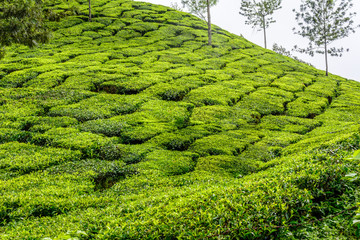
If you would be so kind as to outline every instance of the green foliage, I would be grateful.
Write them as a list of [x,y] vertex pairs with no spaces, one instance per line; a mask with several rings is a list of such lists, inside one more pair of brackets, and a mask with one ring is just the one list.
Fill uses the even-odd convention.
[[[194,16],[158,5],[128,0],[92,0],[92,23],[87,22],[88,4],[87,0],[55,1],[50,2],[49,9],[61,17],[47,25],[55,31],[51,43],[31,49],[17,45],[7,48],[8,54],[0,63],[0,239],[10,239],[234,239],[356,239],[356,232],[349,214],[335,215],[356,205],[356,192],[358,181],[350,181],[345,175],[359,172],[359,160],[348,158],[359,148],[360,84],[335,76],[323,78],[318,70],[289,58],[261,48],[239,37],[214,26],[212,47],[204,44],[207,37],[206,24]],[[60,15],[73,7],[76,16]]]
[[32,132],[44,132],[53,128],[62,127],[66,127],[74,125],[75,125],[79,122],[76,119],[67,117],[26,117],[19,119],[19,121],[22,125],[23,130],[29,131]]
[[[54,128],[42,134],[37,135],[33,137],[32,142],[39,145],[48,146],[60,147],[68,149],[79,150],[82,152],[85,157],[101,157],[101,150],[114,144],[120,141],[116,138],[106,138],[100,135],[95,134],[86,132],[80,132],[79,130],[72,128]],[[113,149],[116,151],[116,148]]]
[[[357,14],[353,12],[349,12],[353,5],[351,0],[350,1],[340,0],[334,0],[330,1],[326,0],[317,1],[311,0],[304,0],[300,7],[300,11],[296,13],[296,19],[298,22],[300,30],[294,30],[294,33],[309,39],[309,46],[306,48],[300,48],[296,46],[294,49],[302,53],[306,53],[312,56],[316,53],[325,54],[326,70],[326,76],[328,76],[328,60],[327,58],[328,54],[332,56],[341,56],[345,49],[334,47],[330,48],[330,44],[339,39],[346,37],[350,34],[355,32],[355,27],[353,27],[353,17]],[[349,52],[349,49],[345,50]]]
[[312,83],[312,78],[307,78],[307,76],[302,76],[301,74],[291,73],[289,74],[288,74],[283,77],[277,79],[271,83],[271,85],[287,91],[295,92],[302,91],[309,85]]
[[5,55],[4,46],[9,46],[12,44],[22,44],[31,47],[37,46],[40,43],[44,43],[49,41],[50,35],[49,31],[45,23],[45,16],[43,8],[43,1],[37,0],[33,0],[24,2],[19,0],[12,1],[4,0],[0,2],[0,7],[2,10],[0,16],[0,60]]
[[213,135],[196,140],[194,144],[190,146],[190,150],[196,152],[201,156],[216,155],[232,155],[236,156],[240,154],[248,145],[255,142],[259,140],[259,136],[255,133],[250,131],[248,132],[244,132],[240,130],[233,130],[235,131],[230,131],[226,134],[221,134]]
[[238,157],[223,155],[216,156],[211,156],[203,157],[199,158],[198,163],[196,166],[196,171],[207,171],[213,173],[228,175],[238,177],[242,177],[251,173],[257,170],[258,166],[254,161],[246,161],[242,160]]
[[310,93],[304,92],[305,93],[301,93],[297,94],[298,98],[294,101],[288,104],[288,114],[292,116],[309,118],[313,118],[317,115],[321,114],[325,109],[328,105],[329,103],[327,98],[319,97]]
[[181,1],[184,7],[186,6],[189,9],[190,13],[194,14],[198,16],[202,19],[207,21],[208,25],[208,45],[212,45],[212,40],[211,17],[210,8],[218,3],[218,0],[183,0]]
[[134,94],[138,93],[155,84],[167,81],[169,78],[160,74],[145,74],[135,77],[133,77],[111,81],[107,81],[103,83],[100,85],[100,89],[104,90],[105,92],[115,94]]
[[317,127],[321,126],[321,122],[315,120],[309,119],[300,118],[289,116],[274,116],[270,115],[263,118],[262,118],[260,126],[262,129],[266,129],[279,131],[292,132],[301,134],[305,134],[310,131]]
[[189,152],[180,152],[164,150],[155,150],[147,155],[144,160],[140,163],[136,165],[141,173],[145,174],[149,174],[150,172],[155,171],[159,174],[163,174],[167,176],[178,175],[184,174],[194,170],[198,156],[199,155]]
[[196,77],[184,77],[179,79],[172,81],[164,83],[160,83],[148,88],[148,92],[162,99],[162,100],[171,101],[180,101],[189,93],[191,89],[194,89],[203,85],[205,83],[198,78]]
[[124,128],[129,127],[129,126],[126,122],[116,121],[118,120],[104,119],[97,119],[99,120],[94,120],[88,121],[80,125],[79,128],[80,130],[94,133],[98,134],[102,134],[106,136],[112,137],[113,136],[120,136],[121,134],[124,130]]
[[266,39],[266,31],[265,33],[266,28],[268,28],[270,24],[276,22],[272,17],[269,17],[274,14],[275,11],[280,9],[281,7],[281,0],[277,0],[255,1],[251,2],[251,1],[242,0],[241,3],[240,11],[239,13],[247,18],[248,19],[244,22],[250,26],[251,24],[253,28],[259,27],[259,30],[263,30],[264,32],[264,40],[265,48],[267,48]]
[[280,114],[285,112],[285,104],[293,100],[294,96],[291,92],[287,92],[283,90],[275,88],[265,87],[264,88],[260,88],[256,91],[245,97],[241,101],[237,103],[236,107],[243,108],[253,110],[258,112],[263,115],[274,114]]
[[11,101],[7,101],[4,105],[0,106],[0,119],[6,119],[15,120],[22,117],[32,116],[37,114],[41,114],[44,110],[33,101],[19,101],[9,100]]
[[50,109],[49,114],[51,116],[67,116],[75,118],[81,121],[86,121],[96,119],[108,118],[120,114],[129,113],[135,111],[138,107],[144,100],[137,96],[129,97],[107,94],[99,94],[99,95],[86,99],[74,104],[70,105],[58,106]]
[[29,140],[31,138],[31,134],[27,132],[18,130],[17,129],[7,128],[0,128],[1,131],[0,136],[0,143],[5,143],[14,141],[25,142]]
[[61,164],[68,161],[75,161],[79,160],[80,156],[80,152],[54,148],[44,148],[29,144],[13,142],[10,142],[5,144],[0,145],[0,156],[1,160],[0,169],[0,173],[1,179],[11,178],[16,176],[21,175],[35,171],[41,170],[54,165]]
[[233,105],[240,100],[241,97],[246,93],[247,89],[232,89],[219,84],[217,85],[213,85],[209,85],[192,90],[185,98],[184,100],[192,103],[197,106],[210,105]]
[[34,78],[38,75],[38,73],[31,71],[27,70],[23,70],[21,71],[17,71],[7,75],[6,76],[2,78],[2,80],[0,84],[1,87],[20,87],[25,83],[30,80]]
[[155,144],[158,146],[168,150],[183,151],[187,150],[190,146],[195,140],[195,136],[193,136],[183,133],[185,132],[177,131],[179,132],[168,133],[164,133],[157,136],[153,138],[150,142],[151,143]]

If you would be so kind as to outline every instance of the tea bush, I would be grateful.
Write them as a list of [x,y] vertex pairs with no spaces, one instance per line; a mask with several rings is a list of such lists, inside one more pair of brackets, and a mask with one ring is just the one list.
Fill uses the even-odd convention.
[[244,97],[241,101],[237,103],[236,107],[243,108],[253,110],[258,112],[263,115],[274,114],[281,114],[285,112],[285,104],[286,104],[294,99],[294,95],[290,92],[286,92],[286,91],[275,88],[263,87],[265,88],[260,88],[256,91]]
[[0,154],[1,162],[0,166],[1,172],[1,178],[13,177],[17,175],[22,175],[34,171],[38,171],[54,165],[61,164],[68,161],[76,161],[80,159],[80,152],[76,151],[72,151],[63,149],[49,148],[44,148],[36,146],[29,144],[13,142],[11,142],[0,145]]
[[5,143],[14,141],[25,142],[29,141],[31,138],[31,134],[27,132],[11,128],[0,128],[0,143]]
[[100,94],[98,95],[81,101],[72,105],[68,105],[58,106],[50,109],[49,114],[51,116],[66,116],[75,118],[81,121],[85,121],[89,120],[107,118],[123,113],[128,113],[133,111],[137,109],[138,107],[144,100],[136,96],[132,97],[128,97],[116,95],[106,94]]
[[329,103],[327,98],[319,97],[315,95],[304,93],[303,94],[299,93],[298,95],[299,97],[294,101],[288,104],[288,114],[292,116],[301,117],[313,118],[317,115],[321,114],[325,109],[328,105]]
[[315,120],[309,119],[300,118],[289,116],[274,116],[270,115],[263,118],[262,118],[260,126],[264,129],[274,130],[281,131],[292,132],[301,134],[305,134],[318,127],[322,125],[321,122]]
[[234,105],[244,95],[243,91],[235,89],[231,89],[220,85],[209,85],[192,90],[184,99],[184,100],[194,104],[197,106],[212,105]]
[[239,134],[239,132],[234,131],[227,134],[223,134],[213,135],[196,140],[190,147],[189,150],[196,152],[201,156],[216,155],[232,155],[236,156],[240,154],[244,150],[245,150],[248,145],[255,142],[259,140],[258,136],[242,136],[246,134]]
[[48,146],[60,147],[68,149],[80,150],[85,156],[92,157],[96,157],[100,155],[100,151],[103,147],[111,145],[119,142],[118,138],[106,138],[101,135],[85,132],[80,132],[79,130],[72,128],[54,128],[49,130],[42,134],[37,135],[33,137],[32,142],[39,145]]
[[180,152],[164,150],[155,150],[147,155],[144,160],[140,163],[136,165],[140,173],[149,174],[152,170],[159,172],[158,174],[167,176],[184,174],[194,170],[198,156],[199,155],[189,152]]

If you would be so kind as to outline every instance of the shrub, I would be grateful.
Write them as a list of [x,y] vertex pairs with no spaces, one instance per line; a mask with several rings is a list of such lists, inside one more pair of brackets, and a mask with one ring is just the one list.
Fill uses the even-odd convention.
[[72,151],[63,149],[38,147],[34,145],[22,143],[14,142],[8,142],[10,143],[0,144],[0,156],[1,160],[0,167],[2,175],[0,174],[1,178],[13,177],[18,175],[22,175],[34,171],[38,171],[54,165],[60,164],[69,161],[76,161],[80,159],[80,152],[76,151]]
[[244,95],[244,91],[241,90],[228,88],[218,84],[219,85],[209,85],[198,88],[191,91],[184,99],[186,101],[195,104],[196,106],[213,105],[234,105]]
[[322,123],[318,121],[310,119],[306,119],[289,116],[275,116],[269,115],[261,119],[261,122],[260,127],[263,129],[291,132],[302,134],[306,134],[306,133],[311,131],[315,128],[321,126]]
[[199,87],[204,85],[204,82],[199,79],[199,78],[195,76],[191,76],[189,77],[184,77],[164,83],[159,83],[147,89],[146,92],[159,97],[163,100],[172,101],[180,101],[189,93],[191,89],[195,89]]
[[171,123],[175,125],[182,121],[186,122],[191,112],[193,105],[188,103],[178,102],[172,102],[161,100],[150,100],[142,105],[137,111],[131,114],[126,115],[113,118],[113,119],[126,121],[129,125],[136,125],[140,123],[162,123],[167,122]]
[[100,94],[93,97],[86,99],[74,104],[70,105],[64,105],[55,107],[50,109],[49,114],[51,116],[67,116],[75,118],[81,121],[85,121],[97,119],[108,118],[115,115],[127,113],[135,111],[144,100],[146,100],[138,96],[128,97],[130,96],[123,96],[108,94]]
[[283,77],[277,79],[273,82],[270,85],[284,90],[287,91],[295,92],[302,91],[305,89],[306,85],[301,79],[298,79],[288,74]]
[[330,108],[326,109],[324,113],[315,117],[316,120],[323,121],[323,122],[328,121],[332,121],[339,122],[337,121],[352,122],[357,122],[360,117],[360,114],[359,107],[354,106],[356,107],[344,107]]
[[74,125],[75,125],[79,122],[76,119],[67,117],[37,117],[33,116],[31,117],[26,117],[18,119],[18,121],[22,126],[22,130],[34,132],[44,132],[52,128],[62,127],[66,127]]
[[337,88],[337,81],[330,78],[318,77],[315,82],[315,83],[306,88],[306,92],[316,95],[320,97],[327,97],[325,98],[335,97]]
[[251,173],[257,170],[258,166],[254,161],[245,161],[240,159],[239,157],[222,155],[212,156],[203,157],[199,158],[198,163],[195,170],[198,171],[206,171],[219,174],[229,175],[233,177],[242,177]]
[[[356,205],[357,180],[352,182],[343,177],[348,173],[358,172],[358,159],[345,160],[359,146],[360,84],[337,76],[321,77],[322,72],[257,46],[240,37],[213,26],[213,46],[207,46],[207,23],[191,15],[160,6],[129,0],[92,0],[93,22],[89,24],[87,0],[61,1],[50,2],[49,9],[59,14],[74,6],[76,16],[69,16],[48,24],[54,31],[52,42],[33,49],[16,45],[7,47],[7,56],[0,61],[0,239],[214,239],[355,239],[356,231],[351,224],[351,215],[340,214],[348,206]],[[308,223],[307,227],[290,227]]]
[[138,93],[155,84],[163,82],[169,80],[169,78],[168,77],[161,74],[143,74],[136,77],[125,78],[123,79],[119,79],[115,81],[109,81],[105,82],[100,85],[100,89],[103,90],[108,93],[117,94],[134,94]]
[[38,115],[42,113],[43,113],[43,108],[39,107],[34,101],[8,101],[7,103],[1,106],[0,107],[0,120],[4,119],[15,120],[22,117]]
[[96,120],[93,120],[85,122],[78,126],[78,127],[81,131],[85,131],[94,133],[98,134],[102,134],[109,137],[118,136],[120,136],[124,129],[128,128],[130,126],[125,122],[123,122],[115,120],[107,119],[100,119]]
[[226,66],[227,61],[226,60],[217,58],[218,59],[206,59],[199,61],[198,61],[194,63],[195,67],[200,68],[198,69],[208,70],[210,69],[215,70],[219,70]]
[[168,74],[174,78],[178,78],[186,76],[196,75],[198,74],[202,74],[203,72],[202,70],[195,67],[178,67],[180,68],[171,69],[167,71],[167,75]]
[[232,75],[220,70],[213,70],[210,69],[206,70],[205,74],[198,75],[199,79],[200,79],[207,83],[213,83],[220,82],[232,79],[233,77]]
[[[84,157],[100,157],[100,152],[103,147],[118,143],[119,140],[116,138],[106,138],[100,135],[95,134],[86,132],[80,132],[79,130],[71,128],[54,128],[42,134],[37,135],[33,137],[32,142],[40,145],[67,148],[65,149],[79,150],[83,153]],[[115,147],[113,151],[118,151]]]
[[147,32],[153,31],[158,29],[159,27],[160,26],[156,23],[146,22],[138,22],[131,25],[124,28],[124,29],[128,30],[132,30],[142,33],[140,34],[145,34]]
[[166,132],[174,131],[176,128],[168,123],[164,123],[158,122],[156,123],[141,123],[128,128],[123,131],[121,135],[122,143],[129,144],[138,144],[143,143],[160,134]]
[[288,109],[288,114],[292,116],[301,117],[313,118],[317,115],[321,114],[329,104],[328,99],[316,96],[317,95],[307,94],[306,92],[303,94],[298,93],[299,98],[292,102],[287,105]]
[[49,110],[50,108],[55,107],[60,105],[73,104],[80,101],[93,96],[95,95],[95,93],[87,91],[76,90],[68,89],[55,89],[51,90],[47,90],[40,93],[36,96],[34,98],[36,99],[40,106],[44,108]]
[[164,150],[155,150],[147,155],[145,159],[140,163],[136,165],[140,172],[141,173],[147,174],[148,171],[154,170],[159,172],[159,174],[170,176],[184,174],[193,171],[197,161],[198,155],[190,152],[180,152]]
[[48,72],[38,75],[36,78],[34,78],[28,81],[23,85],[26,87],[32,87],[41,86],[46,89],[48,89],[59,85],[64,82],[65,78],[69,75],[66,74],[68,73],[61,70],[57,70]]
[[201,156],[218,155],[230,155],[236,156],[240,154],[248,145],[254,141],[250,136],[245,136],[249,138],[241,138],[242,135],[240,135],[235,132],[232,134],[220,134],[208,136],[197,140],[190,146],[189,150],[197,153]]
[[68,90],[70,89],[83,90],[87,90],[92,91],[97,90],[96,87],[99,83],[100,85],[102,81],[102,79],[98,79],[94,77],[90,76],[82,75],[74,75],[76,76],[71,76],[67,78],[66,79],[61,85],[56,88],[59,89],[64,89]]
[[105,29],[112,30],[110,31],[116,32],[124,28],[127,25],[120,19],[116,19],[112,24],[108,25]]
[[226,69],[235,69],[239,72],[246,73],[252,72],[251,73],[256,71],[256,69],[260,67],[263,64],[269,63],[267,61],[263,61],[263,63],[261,60],[248,58],[244,58],[239,61],[237,61],[226,64],[226,66],[224,69],[226,72]]
[[155,137],[151,140],[149,142],[161,147],[167,150],[183,151],[187,150],[190,146],[195,140],[196,139],[192,136],[187,135],[180,133],[182,132],[175,132],[171,133],[164,133],[159,135]]
[[[28,174],[5,181],[1,181],[2,192],[7,194],[0,197],[1,206],[9,206],[7,214],[8,222],[17,221],[20,219],[37,218],[48,218],[63,214],[80,207],[81,208],[86,208],[101,203],[100,199],[96,197],[84,197],[84,194],[92,191],[92,185],[90,181],[79,181],[80,179],[76,175],[64,174],[51,175],[45,172],[39,172]],[[22,194],[16,194],[20,192]]]
[[160,73],[162,73],[172,68],[174,68],[182,66],[183,65],[178,64],[174,64],[169,62],[163,61],[155,61],[157,62],[146,63],[142,64],[141,67],[143,69],[149,71]]
[[18,130],[17,129],[7,128],[0,128],[0,144],[8,142],[16,141],[25,142],[29,141],[31,138],[31,134],[27,132]]
[[142,36],[141,33],[138,32],[133,30],[121,30],[114,36],[126,39],[129,39],[137,37],[141,37]]
[[20,87],[25,83],[38,76],[38,73],[31,70],[25,69],[26,70],[16,71],[11,73],[1,78],[1,80],[0,87]]
[[190,124],[200,124],[217,123],[221,125],[230,129],[235,129],[241,126],[247,125],[248,118],[244,118],[243,114],[239,111],[233,108],[228,106],[215,105],[213,106],[208,106],[198,107],[194,109],[192,115],[190,119]]
[[107,189],[111,187],[121,180],[124,180],[125,178],[135,174],[137,174],[137,172],[134,168],[130,167],[123,166],[122,164],[117,164],[113,162],[106,164],[102,169],[97,166],[96,173],[96,174],[93,178],[94,183],[95,187],[94,190],[97,191],[102,191]]
[[245,97],[241,101],[236,104],[236,107],[247,109],[254,110],[258,112],[263,115],[274,114],[281,114],[285,112],[285,104],[290,101],[295,97],[292,93],[282,90],[275,88],[263,87],[265,88],[260,88],[256,91]]
[[0,128],[4,128],[17,129],[19,130],[23,128],[23,124],[21,122],[8,120],[0,120]]

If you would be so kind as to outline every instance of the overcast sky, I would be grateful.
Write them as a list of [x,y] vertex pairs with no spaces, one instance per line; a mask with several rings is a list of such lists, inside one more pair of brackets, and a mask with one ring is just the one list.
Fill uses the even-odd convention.
[[[290,50],[296,45],[303,47],[307,47],[308,41],[300,36],[296,35],[292,32],[293,27],[297,27],[297,23],[295,19],[295,14],[292,9],[299,9],[302,0],[283,0],[282,9],[275,12],[274,17],[277,22],[271,25],[267,31],[268,35],[268,48],[271,48],[274,43],[281,45]],[[219,0],[218,5],[212,8],[212,23],[228,31],[238,35],[242,34],[247,39],[263,47],[263,33],[253,29],[244,23],[246,19],[238,13],[241,0]],[[350,48],[350,52],[346,53],[341,57],[330,57],[329,62],[329,71],[334,74],[347,78],[360,81],[360,65],[359,61],[360,53],[360,28],[358,28],[356,33],[346,38],[336,41],[332,45],[346,48]],[[325,69],[325,64],[324,55],[318,55],[314,57],[304,54],[292,53],[301,59],[310,63],[319,69]],[[141,1],[170,6],[171,3],[178,3],[181,7],[180,0],[141,0]],[[353,0],[354,6],[351,10],[359,14],[355,17],[356,25],[360,24],[360,0]]]

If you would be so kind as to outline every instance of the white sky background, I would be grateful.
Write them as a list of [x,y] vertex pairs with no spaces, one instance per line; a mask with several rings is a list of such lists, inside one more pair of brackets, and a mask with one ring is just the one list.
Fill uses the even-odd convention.
[[[301,47],[306,47],[308,43],[307,39],[293,33],[292,29],[298,26],[295,18],[295,14],[292,9],[299,9],[301,2],[300,0],[283,0],[282,9],[277,10],[273,16],[277,22],[271,25],[267,30],[267,36],[268,48],[271,48],[274,43],[281,45],[288,50],[292,49],[295,44]],[[264,46],[263,39],[263,32],[255,30],[250,26],[245,24],[246,18],[239,14],[240,0],[219,0],[219,3],[211,9],[212,13],[212,23],[228,31],[238,35],[242,34],[248,40],[261,46]],[[360,28],[358,28],[355,34],[351,34],[349,37],[334,42],[331,46],[350,48],[350,52],[345,52],[342,57],[329,57],[329,72],[347,78],[360,81]],[[319,54],[314,57],[304,54],[292,52],[293,55],[297,55],[301,59],[310,63],[319,69],[325,70],[325,64],[324,55]],[[142,1],[169,6],[173,3],[177,3],[181,6],[181,0],[139,0]],[[350,10],[359,14],[355,18],[355,25],[360,24],[360,0],[353,0],[354,7]]]

